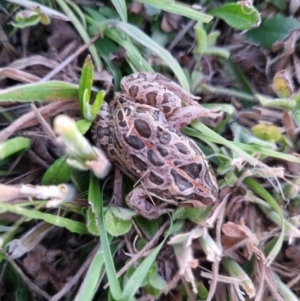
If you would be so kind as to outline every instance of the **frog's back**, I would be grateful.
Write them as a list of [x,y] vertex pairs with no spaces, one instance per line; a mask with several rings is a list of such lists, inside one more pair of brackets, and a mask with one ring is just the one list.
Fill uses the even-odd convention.
[[170,127],[163,113],[156,108],[146,105],[138,104],[127,100],[121,93],[114,103],[112,108],[113,114],[113,141],[116,157],[120,164],[131,174],[137,179],[141,180],[144,188],[151,194],[162,199],[175,202],[192,202],[193,204],[200,201],[206,204],[211,204],[216,200],[217,192],[217,186],[215,177],[211,172],[207,161],[203,153],[193,141]]

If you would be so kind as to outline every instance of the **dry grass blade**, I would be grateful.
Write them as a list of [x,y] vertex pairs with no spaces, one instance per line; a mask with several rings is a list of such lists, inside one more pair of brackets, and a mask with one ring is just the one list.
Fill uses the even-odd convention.
[[[9,126],[0,132],[0,142],[4,141],[14,134],[15,131],[38,124],[38,120],[34,119],[36,117],[34,112],[30,112],[26,114],[19,118]],[[59,102],[52,103],[43,107],[38,109],[41,114],[46,118],[51,117],[49,116],[54,116],[65,110],[79,110],[78,105],[78,104],[74,102],[64,101],[57,101]]]

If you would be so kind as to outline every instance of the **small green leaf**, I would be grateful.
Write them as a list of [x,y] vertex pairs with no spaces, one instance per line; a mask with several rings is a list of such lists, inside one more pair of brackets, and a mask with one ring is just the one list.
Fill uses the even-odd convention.
[[156,273],[149,278],[149,282],[151,285],[153,287],[157,289],[161,292],[162,292],[166,293],[168,290],[168,286],[165,280],[157,273]]
[[245,143],[249,145],[250,144],[259,145],[257,146],[265,147],[269,149],[276,149],[276,147],[274,143],[267,141],[261,139],[256,137],[247,129],[240,125],[236,123],[232,123],[231,125],[230,123],[230,127],[234,136],[234,141],[237,142],[241,142]]
[[94,74],[94,69],[90,54],[88,55],[85,60],[83,66],[81,75],[80,80],[78,94],[79,103],[82,116],[84,116],[84,95],[85,93],[85,98],[88,103],[89,103],[91,95],[91,90],[93,82]]
[[147,294],[148,294],[154,297],[156,301],[158,299],[161,294],[161,291],[158,289],[154,287],[148,283],[145,287]]
[[281,139],[281,131],[275,126],[271,124],[263,123],[262,123],[252,127],[252,131],[255,136],[261,139],[272,142],[276,142]]
[[40,16],[40,23],[43,25],[49,25],[51,21],[49,17],[45,14],[41,13]]
[[220,32],[218,31],[214,31],[212,32],[208,35],[207,36],[207,45],[208,47],[212,47],[216,45],[217,39],[220,35]]
[[93,104],[92,105],[92,120],[94,119],[100,110],[102,106],[104,100],[105,92],[106,91],[102,90],[101,91],[97,93],[96,98]]
[[92,121],[92,112],[91,107],[89,103],[90,99],[88,95],[89,95],[89,93],[88,89],[86,89],[84,90],[83,99],[83,116],[86,120],[91,121]]
[[109,206],[109,208],[114,216],[120,219],[125,220],[131,220],[133,216],[136,216],[136,213],[133,211],[125,208],[113,206]]
[[259,25],[260,21],[260,15],[258,11],[252,6],[246,6],[236,3],[231,3],[220,6],[220,7],[208,12],[211,14],[225,21],[228,25],[236,29],[241,30],[248,30]]
[[154,220],[150,221],[141,216],[137,216],[135,219],[136,224],[137,222],[138,227],[142,229],[149,237],[153,237],[157,232],[161,226],[162,222],[162,220],[161,218]]
[[176,211],[173,215],[173,220],[180,219],[178,220],[188,219],[196,223],[198,223],[205,222],[207,218],[211,212],[212,208],[211,206],[206,206],[208,207],[200,208],[194,208],[182,207],[177,210]]
[[194,28],[195,30],[195,36],[197,43],[197,48],[194,49],[198,52],[198,53],[203,54],[207,46],[207,38],[206,31],[204,30],[201,22],[198,22]]
[[264,48],[270,49],[275,42],[281,41],[288,36],[291,30],[300,28],[300,23],[295,18],[291,17],[285,17],[277,13],[273,18],[263,20],[261,24],[258,28],[250,30],[247,34],[247,39],[257,43]]
[[130,220],[124,220],[117,217],[113,214],[111,209],[109,207],[106,211],[105,215],[105,219],[106,227],[107,231],[113,236],[118,236],[123,235],[129,231],[132,225],[132,221]]
[[86,132],[90,129],[91,125],[91,122],[85,119],[81,119],[81,120],[76,121],[76,125],[81,134],[86,134]]
[[0,160],[2,160],[14,154],[18,153],[22,151],[25,151],[29,149],[31,144],[31,140],[27,138],[20,137],[17,137],[6,140],[5,142],[0,143]]
[[293,99],[289,98],[285,98],[273,99],[263,95],[258,95],[255,95],[256,99],[260,102],[262,106],[267,107],[276,108],[285,110],[289,110],[293,109],[296,105],[296,101]]
[[40,6],[37,7],[36,8],[35,6],[34,11],[38,13],[40,17],[40,23],[44,25],[49,25],[50,23],[50,19],[46,13],[42,10]]
[[19,12],[18,12],[15,18],[15,20],[18,22],[12,22],[12,25],[15,27],[19,28],[23,28],[36,25],[37,24],[40,22],[40,17],[39,13],[31,10],[23,10]]
[[56,185],[64,183],[66,183],[70,180],[71,174],[71,167],[67,164],[66,160],[66,156],[63,156],[55,161],[47,170],[44,174],[42,180],[42,184],[45,185]]
[[230,56],[230,52],[226,49],[219,47],[206,47],[205,51],[204,52],[205,55],[216,55],[222,58],[228,59]]
[[99,225],[94,212],[93,211],[91,207],[88,207],[86,211],[86,225],[89,232],[90,233],[93,235],[98,236],[100,235],[100,232]]
[[212,210],[212,206],[208,206],[205,208],[185,208],[186,219],[187,218],[197,224],[199,224],[205,222]]
[[281,70],[276,73],[273,79],[272,87],[276,94],[281,98],[288,98],[292,96],[293,91],[293,87],[291,82],[289,76],[288,72],[285,70]]

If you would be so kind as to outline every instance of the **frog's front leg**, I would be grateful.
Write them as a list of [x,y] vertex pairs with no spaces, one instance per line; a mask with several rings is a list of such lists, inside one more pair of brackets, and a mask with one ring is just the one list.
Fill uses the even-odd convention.
[[167,204],[168,203],[164,203],[158,206],[154,205],[147,201],[148,195],[145,191],[142,186],[139,186],[135,188],[127,195],[126,200],[127,205],[131,208],[137,213],[148,219],[155,219],[159,217],[161,215],[172,212],[174,210],[164,208]]
[[208,118],[215,119],[223,115],[223,112],[216,113],[217,110],[215,110],[207,109],[199,105],[196,106],[192,105],[191,106],[183,107],[179,109],[178,109],[170,116],[167,119],[170,126],[176,129],[180,129],[185,126],[190,124],[193,121],[199,118]]

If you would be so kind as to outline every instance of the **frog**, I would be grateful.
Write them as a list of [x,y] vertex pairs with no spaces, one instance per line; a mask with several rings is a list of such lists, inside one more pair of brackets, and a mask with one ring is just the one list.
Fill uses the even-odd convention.
[[92,132],[93,140],[97,146],[103,149],[109,160],[116,164],[123,172],[136,181],[134,188],[125,198],[126,204],[138,214],[148,219],[155,219],[162,215],[173,211],[170,206],[186,206],[199,208],[214,204],[218,197],[218,186],[216,177],[205,155],[192,138],[185,136],[180,129],[198,118],[218,118],[221,113],[216,111],[204,108],[198,102],[199,97],[192,95],[186,91],[175,82],[160,74],[147,72],[138,72],[125,77],[121,81],[121,92],[116,92],[114,98],[110,103],[104,102],[92,126]]

